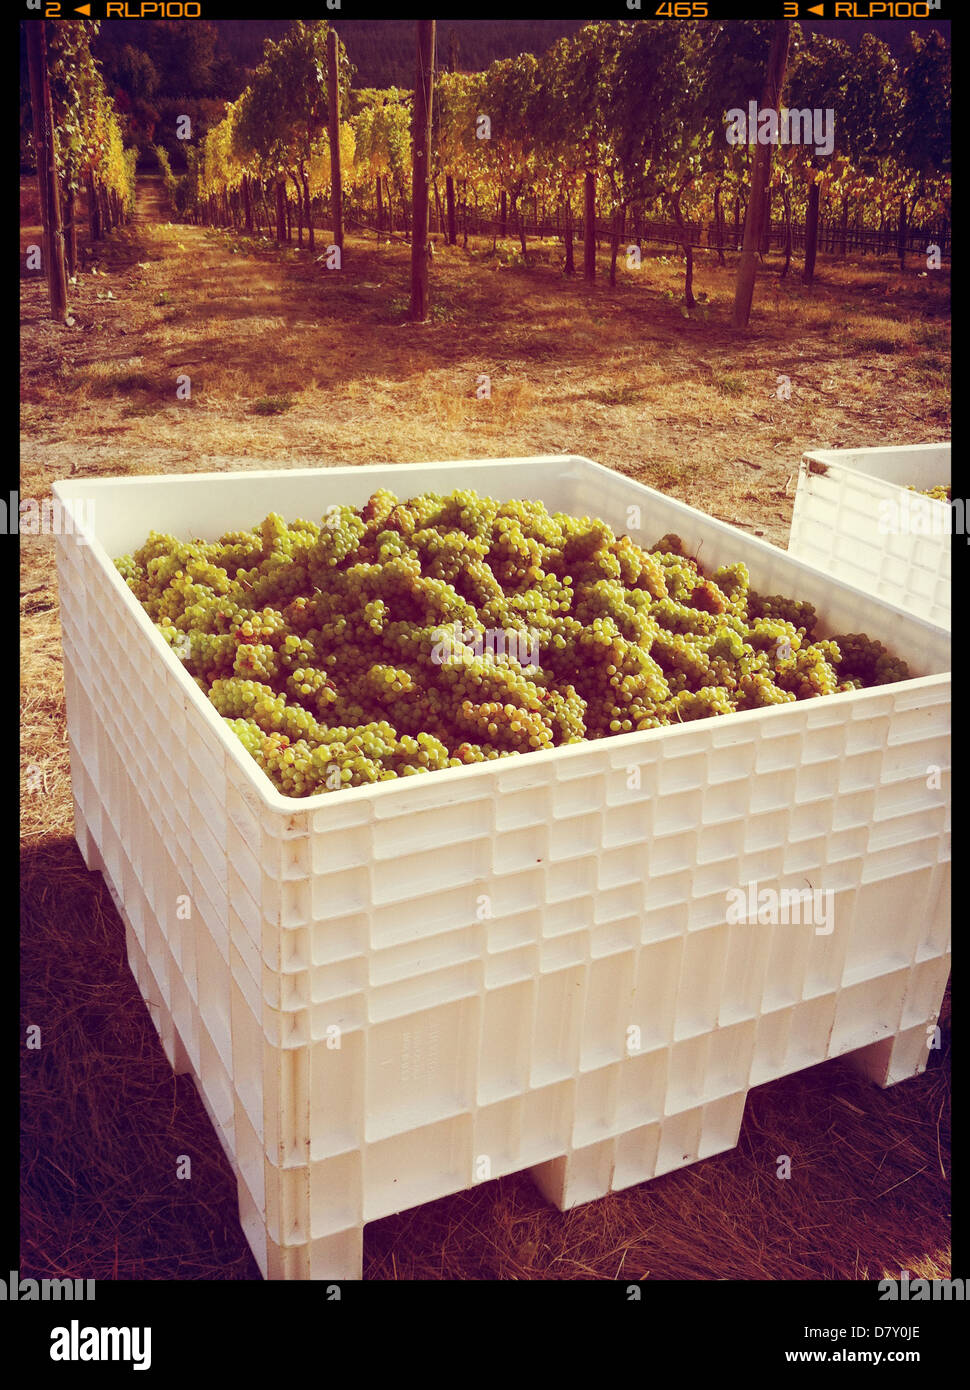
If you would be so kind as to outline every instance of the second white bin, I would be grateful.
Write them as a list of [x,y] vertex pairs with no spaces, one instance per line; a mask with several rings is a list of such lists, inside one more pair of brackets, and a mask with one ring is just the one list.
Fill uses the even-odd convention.
[[950,626],[950,585],[951,513],[962,520],[962,505],[932,499],[910,489],[926,490],[951,481],[951,452],[949,443],[882,448],[814,451],[805,454],[800,467],[788,549],[790,554],[868,592],[940,626]]

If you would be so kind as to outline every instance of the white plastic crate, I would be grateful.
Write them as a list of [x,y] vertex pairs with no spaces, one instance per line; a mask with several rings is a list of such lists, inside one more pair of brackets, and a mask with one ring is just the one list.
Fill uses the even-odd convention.
[[951,481],[951,451],[948,443],[870,449],[822,450],[805,453],[800,465],[788,550],[791,554],[873,594],[941,626],[950,626],[950,504],[916,494],[908,488],[928,489]]
[[[571,457],[74,481],[54,485],[66,507],[88,500],[81,532],[59,537],[58,559],[76,835],[88,867],[101,869],[126,926],[129,960],[173,1066],[193,1074],[238,1180],[241,1221],[263,1274],[274,1279],[359,1277],[364,1223],[510,1172],[530,1169],[544,1193],[564,1209],[735,1146],[748,1088],[847,1052],[881,1085],[921,1072],[949,968],[949,641],[942,630],[827,577],[779,550],[585,459]],[[459,487],[601,517],[647,544],[674,530],[707,566],[744,559],[756,588],[812,600],[830,632],[864,629],[910,661],[915,678],[894,686],[737,714],[296,801],[282,796],[259,771],[153,626],[110,562],[156,530],[212,538],[267,514],[321,516],[330,502],[361,503],[382,484],[402,497]],[[833,891],[835,930],[729,921],[728,894],[753,882],[760,887]]]

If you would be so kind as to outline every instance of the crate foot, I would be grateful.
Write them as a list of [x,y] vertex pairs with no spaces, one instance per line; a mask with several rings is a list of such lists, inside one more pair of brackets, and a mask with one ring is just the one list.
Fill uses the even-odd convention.
[[280,1246],[270,1238],[266,1238],[267,1265],[264,1277],[269,1280],[311,1280],[329,1283],[334,1286],[332,1296],[336,1300],[339,1296],[339,1281],[349,1280],[358,1281],[362,1279],[363,1227],[353,1227],[346,1230],[313,1240],[307,1244],[292,1246]]
[[[355,1226],[340,1232],[316,1239],[310,1244],[310,1279],[328,1281],[336,1285],[338,1280],[361,1280],[363,1275],[363,1226]],[[329,1294],[335,1301],[339,1296],[339,1288],[335,1287]]]
[[560,1210],[564,1211],[568,1209],[568,1190],[567,1157],[561,1157],[533,1166],[527,1170],[532,1180],[542,1195]]
[[883,1089],[924,1073],[928,1060],[932,1026],[919,1025],[888,1038],[882,1039],[846,1055],[845,1059],[854,1070]]
[[607,1195],[612,1190],[615,1168],[612,1143],[604,1146],[595,1146],[584,1151],[574,1152],[567,1157],[556,1158],[531,1167],[527,1171],[542,1195],[561,1211],[566,1211],[590,1201],[597,1200]]
[[92,872],[103,872],[103,863],[96,844],[76,800],[74,804],[74,832],[76,841],[86,868]]
[[[263,1278],[267,1280],[314,1280],[337,1286],[343,1281],[361,1281],[363,1270],[363,1224],[355,1224],[323,1236],[294,1244],[282,1245],[272,1238],[267,1227],[265,1189],[254,1195],[244,1174],[237,1171],[237,1189],[240,1224]],[[330,1300],[337,1301],[341,1295],[338,1286],[324,1295]]]
[[187,1050],[177,1029],[172,1025],[171,1029],[167,1036],[163,1035],[163,1044],[166,1055],[176,1075],[194,1075],[194,1070]]

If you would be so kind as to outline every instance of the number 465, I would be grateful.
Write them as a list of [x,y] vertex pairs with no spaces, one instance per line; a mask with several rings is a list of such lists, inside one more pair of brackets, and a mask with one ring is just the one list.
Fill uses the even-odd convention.
[[655,12],[655,17],[694,18],[708,18],[708,3],[661,3]]

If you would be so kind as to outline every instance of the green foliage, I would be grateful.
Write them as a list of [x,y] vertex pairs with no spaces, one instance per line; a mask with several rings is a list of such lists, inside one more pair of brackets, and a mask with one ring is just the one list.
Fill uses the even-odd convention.
[[[686,261],[696,223],[747,199],[752,149],[726,141],[725,113],[760,97],[774,21],[653,23],[612,19],[577,26],[542,53],[499,58],[481,73],[439,70],[433,106],[432,177],[443,204],[446,178],[456,203],[493,217],[504,200],[507,236],[518,236],[519,250],[505,257],[506,264],[527,263],[524,218],[533,200],[576,220],[581,210],[584,178],[594,177],[597,216],[619,219],[629,211],[675,222]],[[771,193],[793,221],[805,219],[811,185],[817,185],[823,217],[856,215],[870,228],[897,217],[901,201],[911,222],[949,214],[949,48],[936,32],[907,41],[900,59],[869,33],[853,48],[841,40],[805,33],[795,24],[782,104],[798,110],[835,110],[835,148],[831,154],[817,154],[813,144],[779,146],[773,153]],[[325,20],[267,26],[273,34],[238,101],[222,106],[189,153],[186,183],[175,190],[175,203],[224,219],[225,201],[248,178],[274,199],[270,185],[281,180],[288,201],[329,191]],[[351,206],[373,212],[378,184],[385,212],[390,198],[396,230],[406,229],[410,199],[411,94],[403,88],[351,89],[352,67],[340,44],[341,83],[346,103],[340,134],[343,183]],[[413,78],[413,30],[394,21],[387,27],[410,38],[408,82]],[[702,319],[707,311],[685,294],[685,306]],[[489,138],[480,139],[479,118],[490,121]]]
[[354,94],[351,121],[355,143],[355,165],[360,183],[369,190],[377,178],[389,178],[393,183],[399,198],[407,188],[411,161],[411,98],[409,93],[396,89],[373,91],[368,89]]
[[899,147],[902,161],[924,178],[948,170],[950,165],[951,64],[949,48],[937,30],[931,29],[924,37],[913,31],[909,32],[902,70],[903,102],[903,119],[900,132]]
[[135,149],[125,150],[122,124],[105,84],[100,65],[92,55],[90,43],[99,26],[99,22],[47,24],[48,66],[55,130],[55,149],[59,177],[63,188],[76,194],[88,176],[119,199],[124,215],[130,215],[134,205]]
[[173,173],[167,151],[161,145],[154,145],[153,151],[162,175],[164,188],[174,211],[177,204],[177,192],[178,182]]
[[134,101],[147,102],[153,98],[158,90],[160,82],[159,75],[151,58],[147,52],[130,44],[126,44],[121,50],[109,71],[110,76]]
[[[243,97],[236,133],[237,148],[281,169],[288,155],[300,165],[311,157],[313,143],[328,121],[327,92],[327,37],[330,26],[324,19],[309,22],[297,21],[279,43],[266,42],[263,59]],[[351,71],[344,47],[338,43],[338,66],[342,105],[346,105],[351,79]]]

